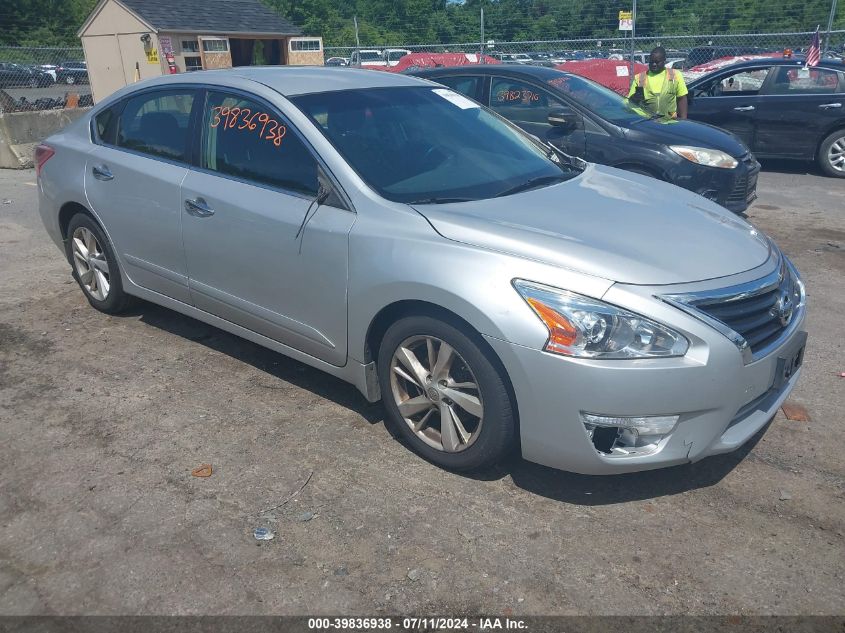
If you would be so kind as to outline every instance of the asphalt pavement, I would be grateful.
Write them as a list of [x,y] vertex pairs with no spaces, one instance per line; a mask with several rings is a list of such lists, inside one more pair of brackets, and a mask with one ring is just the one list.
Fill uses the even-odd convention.
[[[809,419],[789,420],[780,412],[765,430],[737,452],[670,469],[615,477],[580,476],[537,466],[515,458],[488,472],[468,477],[439,470],[402,447],[383,426],[381,406],[368,404],[352,386],[202,323],[147,303],[122,316],[107,316],[91,309],[70,276],[69,265],[41,227],[33,171],[0,171],[0,497],[0,614],[501,614],[844,614],[845,610],[845,466],[842,455],[845,390],[843,342],[845,306],[845,180],[826,179],[800,165],[765,164],[749,219],[774,237],[799,268],[807,285],[809,341],[801,380],[790,399]],[[255,527],[271,528],[276,538],[260,543],[252,536]],[[202,463],[212,465],[211,477],[191,476]]]

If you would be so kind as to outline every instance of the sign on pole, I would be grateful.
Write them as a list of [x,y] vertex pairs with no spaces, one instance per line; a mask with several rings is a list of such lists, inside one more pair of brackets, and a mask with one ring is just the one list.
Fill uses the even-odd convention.
[[633,31],[633,13],[630,11],[619,11],[619,31]]

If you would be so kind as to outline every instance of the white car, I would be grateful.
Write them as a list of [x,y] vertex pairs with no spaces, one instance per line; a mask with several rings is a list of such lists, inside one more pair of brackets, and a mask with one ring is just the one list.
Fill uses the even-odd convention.
[[383,58],[387,66],[392,67],[397,66],[402,57],[411,54],[411,50],[392,48],[390,49],[385,49],[383,53]]
[[387,66],[387,62],[384,60],[382,51],[378,49],[363,49],[354,51],[353,52],[350,59],[350,66],[369,67],[383,67]]

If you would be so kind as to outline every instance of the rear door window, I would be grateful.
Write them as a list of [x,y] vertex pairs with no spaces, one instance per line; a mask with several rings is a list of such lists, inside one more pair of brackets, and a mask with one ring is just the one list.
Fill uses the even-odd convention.
[[114,145],[116,141],[116,136],[120,111],[123,103],[119,103],[110,107],[97,114],[94,120],[94,128],[97,142],[107,145]]
[[832,94],[843,91],[837,72],[829,69],[793,67],[782,66],[775,69],[773,78],[767,90],[767,94],[784,95],[813,94]]
[[474,100],[478,100],[479,96],[479,89],[480,77],[476,76],[452,76],[450,77],[441,77],[433,78],[433,80],[454,90]]
[[316,195],[318,188],[318,166],[317,161],[286,120],[276,111],[259,102],[237,95],[212,91],[208,95],[205,111],[200,127],[204,138],[201,162],[203,168],[225,175],[310,196]]
[[128,99],[120,118],[117,135],[116,146],[129,149],[153,156],[181,162],[188,162],[189,150],[189,142],[188,133],[191,114],[197,91],[180,89],[147,93]]
[[544,125],[548,125],[548,113],[553,108],[562,107],[562,103],[547,92],[535,86],[508,78],[495,77],[492,83],[490,95],[490,107],[500,115],[517,123],[532,123]]

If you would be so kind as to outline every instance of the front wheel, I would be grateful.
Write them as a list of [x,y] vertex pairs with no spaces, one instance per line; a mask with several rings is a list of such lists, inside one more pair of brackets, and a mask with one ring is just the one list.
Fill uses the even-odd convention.
[[834,177],[845,178],[845,128],[834,132],[826,137],[821,143],[817,159],[820,167],[826,175]]
[[472,337],[454,325],[430,316],[414,316],[401,319],[392,325],[385,334],[379,352],[378,366],[381,390],[389,422],[414,451],[439,466],[456,471],[468,471],[490,466],[503,458],[513,446],[515,431],[514,414],[504,376],[488,355]]
[[80,213],[71,218],[68,228],[68,237],[66,241],[67,255],[72,267],[73,275],[93,308],[109,314],[116,314],[125,310],[131,304],[131,297],[123,291],[120,273],[112,248],[99,225],[88,215]]

